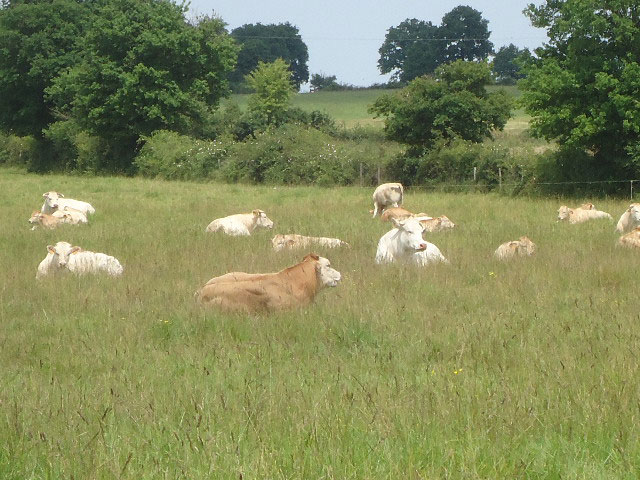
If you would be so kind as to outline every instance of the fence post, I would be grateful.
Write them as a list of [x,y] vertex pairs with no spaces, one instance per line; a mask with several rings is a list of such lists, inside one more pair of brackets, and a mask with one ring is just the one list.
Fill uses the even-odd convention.
[[379,165],[377,168],[377,181],[378,185],[381,184],[381,168]]
[[360,185],[361,187],[364,186],[363,181],[363,164],[361,161],[360,164],[359,172],[360,178]]
[[473,179],[475,183],[477,179],[477,168],[475,165],[473,168]]
[[633,180],[631,180],[630,183],[630,197],[632,201],[633,199]]
[[499,186],[500,192],[502,189],[502,173],[501,168],[500,166],[498,170],[499,176]]

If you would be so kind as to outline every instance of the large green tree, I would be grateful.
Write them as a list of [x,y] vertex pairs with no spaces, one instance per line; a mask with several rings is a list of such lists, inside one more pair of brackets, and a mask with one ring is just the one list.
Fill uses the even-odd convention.
[[408,19],[402,22],[396,27],[391,27],[387,32],[384,42],[379,51],[378,67],[382,73],[393,73],[393,78],[402,82],[407,82],[421,75],[433,73],[438,66],[458,60],[484,60],[491,53],[493,46],[489,39],[488,23],[479,12],[470,7],[458,6],[443,17],[440,27],[429,22],[413,19]]
[[200,19],[196,25],[189,24],[184,17],[184,7],[167,0],[112,0],[102,3],[81,43],[85,55],[81,63],[56,78],[47,93],[62,114],[72,118],[83,128],[106,141],[112,150],[114,162],[106,168],[125,170],[129,167],[139,138],[160,129],[172,130],[180,133],[193,133],[228,91],[226,79],[235,62],[237,49],[220,19],[205,17]]
[[283,59],[287,63],[292,74],[292,80],[297,90],[303,82],[307,82],[309,78],[308,61],[308,50],[299,33],[298,28],[287,22],[282,24],[246,24],[233,30],[231,34],[241,47],[239,54],[236,68],[230,77],[233,84],[237,86],[241,85],[247,75],[257,67],[259,62],[270,63],[279,58]]
[[549,41],[535,52],[537,56],[530,59],[524,69],[527,77],[519,83],[523,92],[522,102],[532,119],[530,123],[533,135],[556,141],[563,151],[589,152],[585,157],[599,167],[597,174],[607,178],[639,175],[640,169],[640,5],[634,0],[549,0],[539,6],[531,4],[525,11],[534,26],[546,28]]
[[248,99],[248,109],[255,116],[259,123],[265,126],[277,126],[285,121],[291,95],[294,93],[291,72],[287,63],[281,59],[277,59],[271,63],[259,62],[255,70],[246,76],[246,82],[254,92]]
[[501,130],[510,116],[511,102],[503,91],[487,93],[485,86],[491,79],[491,72],[486,63],[467,62],[459,60],[450,64],[439,66],[433,77],[423,76],[412,80],[408,86],[392,94],[386,94],[378,98],[371,108],[370,112],[385,119],[385,131],[388,138],[421,149],[428,149],[440,140],[447,143],[456,138],[477,142],[491,136],[493,130]]
[[86,2],[79,2],[75,0],[54,0],[45,2],[5,2],[0,12],[0,129],[22,135],[33,135],[40,138],[43,129],[54,120],[53,105],[45,96],[45,89],[51,86],[54,79],[66,69],[79,63],[82,54],[77,40],[83,37],[87,24],[90,19],[90,10]]
[[492,69],[498,81],[504,83],[514,84],[517,79],[523,78],[521,71],[521,63],[531,56],[528,49],[521,49],[512,44],[500,48],[495,55],[492,64]]

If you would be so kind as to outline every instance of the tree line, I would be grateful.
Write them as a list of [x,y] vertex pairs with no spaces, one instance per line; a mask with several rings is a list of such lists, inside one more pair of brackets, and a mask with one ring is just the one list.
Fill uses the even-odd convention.
[[[247,115],[227,109],[221,123],[232,126],[237,140],[289,121],[330,125],[330,120],[288,108],[290,94],[309,78],[308,51],[296,27],[288,23],[277,25],[244,25],[229,32],[223,20],[212,15],[186,20],[186,6],[169,0],[0,0],[0,131],[34,138],[48,167],[71,168],[94,162],[91,169],[130,173],[137,150],[154,132],[164,130],[201,139],[214,139],[220,135],[220,101],[233,89],[254,91]],[[496,78],[505,83],[518,81],[522,96],[518,103],[531,117],[531,134],[557,143],[559,152],[551,161],[558,177],[576,178],[588,171],[588,177],[608,179],[635,177],[640,173],[640,123],[637,80],[640,69],[639,7],[629,0],[586,1],[548,0],[539,6],[531,5],[524,10],[534,26],[547,29],[549,41],[531,53],[509,44],[494,52],[487,20],[470,6],[459,6],[444,15],[439,25],[411,18],[388,30],[377,62],[382,73],[391,73],[400,91],[381,96],[371,107],[372,114],[384,118],[386,137],[407,145],[409,156],[417,157],[460,140],[478,143],[503,127],[510,114],[511,102],[501,93],[487,93],[484,86]],[[341,88],[335,77],[315,74],[311,78],[319,88]]]

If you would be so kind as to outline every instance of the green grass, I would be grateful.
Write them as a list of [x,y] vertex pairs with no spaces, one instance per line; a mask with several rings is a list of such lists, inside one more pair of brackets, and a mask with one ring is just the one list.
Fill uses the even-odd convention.
[[[376,242],[389,226],[368,217],[371,189],[279,187],[178,183],[134,179],[27,175],[0,169],[0,196],[3,206],[0,242],[0,479],[81,478],[111,479],[240,478],[306,479],[537,478],[636,479],[640,471],[638,417],[640,331],[636,283],[640,252],[616,248],[612,222],[602,221],[573,226],[554,222],[560,200],[406,192],[407,208],[448,216],[460,226],[453,232],[428,236],[452,263],[424,268],[374,265]],[[201,309],[193,301],[193,292],[212,277],[229,271],[275,271],[298,262],[305,252],[274,253],[269,242],[273,232],[337,236],[351,243],[352,249],[321,251],[343,275],[342,285],[320,293],[315,304],[303,310],[256,317],[229,316]],[[48,244],[62,240],[117,256],[126,268],[123,278],[67,277],[36,282],[34,276]],[[92,203],[97,211],[87,226],[30,231],[26,219],[41,203],[41,193],[53,189]],[[250,238],[234,238],[204,233],[205,226],[217,216],[263,208],[276,224],[274,232],[258,231]],[[498,244],[525,234],[538,244],[537,256],[502,265],[491,258]],[[629,200],[602,199],[596,205],[618,217]]]
[[[393,90],[377,89],[369,89],[365,90],[339,91],[322,91],[311,93],[297,93],[292,98],[292,105],[308,111],[318,110],[326,113],[349,129],[358,125],[362,127],[373,126],[377,128],[383,128],[383,119],[375,119],[368,111],[369,106],[381,95],[393,93]],[[516,110],[507,127],[522,130],[526,129],[528,118],[521,110]],[[489,92],[498,89],[504,89],[512,98],[516,98],[520,95],[516,86],[489,86]],[[237,103],[242,109],[246,108],[248,94],[236,94],[231,96],[231,101]]]

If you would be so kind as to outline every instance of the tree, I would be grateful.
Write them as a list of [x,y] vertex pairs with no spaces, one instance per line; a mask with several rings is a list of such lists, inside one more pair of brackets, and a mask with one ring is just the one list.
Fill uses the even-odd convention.
[[489,68],[485,63],[466,62],[459,60],[453,63],[441,66],[437,69],[433,78],[425,76],[414,79],[409,85],[398,92],[381,96],[369,109],[377,117],[385,117],[385,131],[388,138],[421,149],[427,149],[440,140],[447,143],[456,138],[477,142],[491,136],[493,130],[501,130],[510,116],[511,102],[503,91],[487,93],[485,87],[492,77]]
[[379,50],[380,57],[377,63],[381,73],[392,73],[395,80],[407,82],[421,75],[433,73],[438,66],[458,60],[485,60],[494,47],[489,40],[488,21],[482,18],[481,13],[469,7],[458,6],[445,15],[440,26],[436,26],[431,23],[414,19],[408,19],[388,30],[385,41]]
[[82,55],[77,40],[83,37],[91,13],[86,3],[73,0],[54,0],[50,2],[23,3],[17,2],[7,2],[0,11],[0,128],[21,135],[42,136],[42,130],[54,120],[52,103],[45,97],[45,91],[61,72],[79,63]]
[[181,133],[193,133],[228,91],[226,78],[235,61],[236,48],[221,19],[204,17],[194,26],[185,21],[183,7],[166,0],[115,0],[102,3],[82,42],[82,47],[86,54],[81,63],[55,79],[47,94],[63,114],[74,119],[81,127],[105,140],[112,149],[113,163],[107,168],[126,171],[130,166],[139,139],[161,129],[171,130]]
[[379,50],[380,57],[378,61],[378,66],[382,74],[394,72],[393,79],[403,82],[407,82],[418,76],[428,73],[432,73],[439,64],[442,56],[441,51],[442,44],[438,40],[438,27],[429,22],[422,21],[415,19],[407,19],[395,27],[390,28],[385,37],[385,41]]
[[284,60],[278,59],[271,63],[259,62],[257,68],[246,77],[246,83],[256,92],[249,97],[248,104],[249,111],[260,120],[266,126],[277,126],[285,121],[291,95],[294,93],[289,66]]
[[488,20],[482,18],[482,13],[468,6],[457,6],[443,17],[438,33],[444,42],[443,63],[449,63],[457,60],[478,61],[485,60],[493,50],[493,45],[489,40]]
[[525,11],[534,26],[547,29],[549,42],[535,51],[536,57],[530,58],[524,68],[526,78],[520,81],[523,105],[532,118],[530,125],[534,136],[556,141],[562,152],[588,152],[591,164],[597,166],[598,173],[593,173],[608,179],[640,174],[640,118],[639,112],[640,84],[640,6],[633,0],[584,1],[580,2],[549,0],[540,6],[530,5]]
[[523,78],[523,74],[521,72],[521,60],[526,61],[525,59],[531,56],[528,49],[520,49],[512,43],[511,45],[501,47],[495,55],[493,62],[492,70],[500,83],[505,83],[514,84],[517,79]]
[[312,74],[310,82],[311,87],[313,91],[328,90],[336,90],[340,88],[335,75],[332,76],[328,76],[320,74]]
[[232,83],[237,86],[241,84],[245,76],[251,72],[257,67],[259,62],[268,63],[272,62],[279,58],[283,59],[287,63],[292,74],[292,80],[297,90],[301,84],[308,81],[309,77],[308,62],[308,50],[299,33],[298,28],[287,22],[283,24],[246,24],[233,30],[231,34],[241,47],[238,57],[237,66],[230,78]]

